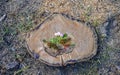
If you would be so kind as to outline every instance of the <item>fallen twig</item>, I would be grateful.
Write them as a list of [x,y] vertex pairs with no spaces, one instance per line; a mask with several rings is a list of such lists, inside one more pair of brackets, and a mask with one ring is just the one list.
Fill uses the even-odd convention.
[[0,18],[0,22],[6,18],[6,14],[5,14]]

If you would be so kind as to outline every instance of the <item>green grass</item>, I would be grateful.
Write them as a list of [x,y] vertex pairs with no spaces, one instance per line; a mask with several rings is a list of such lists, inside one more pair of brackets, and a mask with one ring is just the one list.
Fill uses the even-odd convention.
[[100,23],[98,20],[95,20],[92,22],[93,26],[97,27]]
[[28,20],[24,22],[20,22],[17,26],[19,26],[17,28],[20,33],[24,32],[25,33],[30,31],[33,27],[33,25],[32,20]]
[[20,69],[20,70],[14,72],[14,75],[20,75],[20,73],[27,70],[30,66],[25,66],[25,67]]

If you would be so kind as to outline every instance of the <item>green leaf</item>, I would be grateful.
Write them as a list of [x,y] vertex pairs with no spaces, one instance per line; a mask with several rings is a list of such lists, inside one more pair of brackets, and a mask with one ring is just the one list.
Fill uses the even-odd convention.
[[63,38],[59,36],[57,38],[57,42],[60,43],[60,40]]
[[65,33],[63,36],[63,38],[64,38],[69,36]]
[[57,42],[57,38],[54,38],[50,39],[50,42],[56,44]]

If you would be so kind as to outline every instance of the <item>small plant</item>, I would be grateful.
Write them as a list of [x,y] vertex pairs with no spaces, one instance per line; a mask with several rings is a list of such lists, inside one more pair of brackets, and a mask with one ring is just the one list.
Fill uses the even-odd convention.
[[46,40],[44,39],[43,41],[47,46],[48,47],[54,50],[60,51],[65,50],[63,51],[68,50],[69,47],[74,47],[75,45],[76,44],[72,43],[72,38],[70,36],[69,37],[67,33],[63,34],[59,32],[57,32],[56,34],[55,32],[55,37],[48,39],[50,40]]
[[71,43],[71,38],[67,35],[69,34],[64,33],[66,34],[62,34],[59,32],[57,33],[55,33],[55,37],[50,39],[51,40],[46,40],[44,39],[43,41],[45,44],[46,42],[49,48],[53,48],[57,50],[59,50],[59,47],[57,46],[61,45],[65,47],[63,48],[65,48],[72,45],[72,46],[76,45]]

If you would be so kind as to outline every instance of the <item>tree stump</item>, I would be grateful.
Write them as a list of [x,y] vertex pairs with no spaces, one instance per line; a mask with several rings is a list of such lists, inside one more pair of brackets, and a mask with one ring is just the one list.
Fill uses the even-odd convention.
[[[35,29],[29,33],[28,32],[29,36],[26,37],[26,41],[28,50],[33,57],[35,53],[36,54],[38,55],[38,59],[43,62],[49,65],[54,66],[65,66],[65,65],[74,63],[83,61],[87,60],[91,58],[96,54],[97,50],[97,37],[94,29],[91,25],[87,25],[84,23],[79,22],[75,20],[73,20],[67,17],[62,15],[63,14],[54,14],[47,19]],[[61,55],[55,56],[57,57],[54,57],[48,54],[45,50],[43,46],[42,40],[44,39],[48,39],[49,38],[54,37],[54,33],[57,33],[55,32],[67,33],[73,36],[74,37],[73,41],[75,42],[75,47],[72,52],[68,53],[65,53]]]

